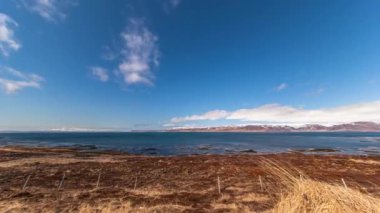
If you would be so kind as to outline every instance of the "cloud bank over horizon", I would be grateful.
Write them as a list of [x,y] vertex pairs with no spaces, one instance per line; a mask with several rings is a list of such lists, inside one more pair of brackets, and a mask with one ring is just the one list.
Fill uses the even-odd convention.
[[253,108],[239,109],[233,111],[219,110],[213,110],[202,114],[185,116],[183,117],[175,117],[170,120],[171,123],[176,125],[182,123],[206,121],[230,121],[249,122],[257,124],[286,125],[295,126],[299,125],[314,124],[332,125],[335,124],[357,122],[361,121],[380,122],[380,100],[377,101],[340,106],[336,107],[315,109],[306,109],[298,107],[276,104],[268,104]]

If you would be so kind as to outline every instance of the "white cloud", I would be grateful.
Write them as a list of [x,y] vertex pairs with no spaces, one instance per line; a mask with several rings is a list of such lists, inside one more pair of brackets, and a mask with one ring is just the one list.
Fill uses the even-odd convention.
[[18,25],[15,21],[5,14],[1,13],[0,14],[0,51],[4,56],[8,56],[9,55],[11,51],[16,51],[21,47],[20,43],[16,41],[14,37],[14,33],[13,28],[18,26]]
[[285,83],[282,83],[273,89],[278,92],[279,92],[287,88],[289,86]]
[[0,67],[0,88],[7,94],[12,94],[26,88],[40,88],[41,86],[40,84],[43,80],[43,78],[38,75],[34,74],[27,74],[9,67]]
[[170,120],[172,123],[176,123],[192,121],[211,120],[232,120],[248,122],[254,122],[258,124],[277,123],[292,125],[317,124],[327,124],[325,125],[333,124],[354,122],[361,121],[365,121],[380,122],[380,101],[376,101],[372,102],[362,103],[330,108],[312,109],[306,109],[283,105],[273,104],[264,105],[256,108],[244,109],[240,109],[229,112],[223,110],[211,111],[200,115],[196,115],[181,117],[176,117]]
[[72,0],[31,0],[29,1],[24,1],[24,3],[25,7],[29,9],[31,11],[36,13],[46,20],[51,21],[57,21],[62,20],[66,18],[66,14],[64,11],[67,7],[72,6],[77,4],[76,1]]
[[122,61],[119,65],[119,71],[122,75],[126,84],[143,84],[152,85],[154,76],[153,77],[152,68],[159,65],[159,60],[158,62],[159,53],[157,43],[158,38],[151,32],[147,28],[144,23],[142,19],[130,19],[126,31],[121,34],[122,37],[125,44],[124,48],[122,52],[123,57]]
[[92,75],[94,76],[99,80],[103,82],[107,82],[109,79],[108,71],[104,68],[95,66],[96,67],[91,67],[90,70]]
[[227,117],[229,113],[227,111],[221,110],[213,110],[200,115],[194,115],[182,117],[176,117],[171,119],[171,122],[176,123],[189,121],[193,121],[210,120],[217,120],[222,119]]

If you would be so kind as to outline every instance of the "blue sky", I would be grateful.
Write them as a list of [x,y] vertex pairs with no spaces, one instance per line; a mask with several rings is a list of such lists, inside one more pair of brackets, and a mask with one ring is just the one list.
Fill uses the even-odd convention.
[[84,0],[11,0],[0,2],[0,130],[95,129],[127,130],[136,129],[159,129],[183,126],[204,126],[250,124],[281,124],[300,125],[310,123],[328,124],[364,120],[380,122],[380,2],[376,0],[361,1],[347,0],[323,0],[319,1],[299,0],[274,1],[232,0],[134,0],[127,1]]

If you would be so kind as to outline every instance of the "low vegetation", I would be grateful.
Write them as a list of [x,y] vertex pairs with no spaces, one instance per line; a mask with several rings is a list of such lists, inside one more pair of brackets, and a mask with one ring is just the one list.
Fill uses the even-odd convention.
[[263,163],[270,172],[278,177],[286,188],[285,192],[281,194],[278,202],[270,212],[279,213],[296,213],[303,212],[320,213],[324,212],[345,213],[357,213],[361,212],[365,213],[376,212],[380,212],[380,199],[375,197],[347,187],[343,178],[342,180],[342,184],[333,184],[314,180],[298,171],[293,168],[284,167],[275,162],[265,160]]
[[[252,154],[236,155],[206,155],[183,157],[157,157],[135,156],[113,153],[79,153],[74,150],[61,152],[60,150],[51,151],[29,149],[26,151],[0,150],[0,212],[97,212],[101,213],[116,212],[262,212],[270,213],[327,212],[380,212],[380,170],[378,157],[343,156],[335,155],[307,155],[296,153],[261,155]],[[26,180],[30,174],[30,179],[23,191]],[[64,173],[66,178],[60,184]],[[217,177],[221,178],[219,187]]]

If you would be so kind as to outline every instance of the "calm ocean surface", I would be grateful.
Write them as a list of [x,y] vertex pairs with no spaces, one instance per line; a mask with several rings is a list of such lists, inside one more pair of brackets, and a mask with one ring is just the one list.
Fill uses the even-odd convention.
[[343,132],[335,133],[185,133],[163,132],[142,132],[140,133],[0,133],[0,146],[13,145],[38,146],[64,146],[75,147],[84,149],[115,150],[139,154],[164,155],[207,154],[205,153],[216,154],[246,152],[253,150],[260,152],[279,152],[293,150],[318,149],[337,149],[339,153],[380,155],[380,133],[347,133]]

